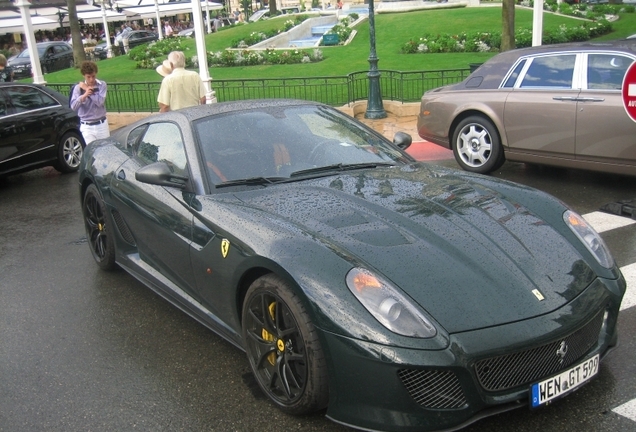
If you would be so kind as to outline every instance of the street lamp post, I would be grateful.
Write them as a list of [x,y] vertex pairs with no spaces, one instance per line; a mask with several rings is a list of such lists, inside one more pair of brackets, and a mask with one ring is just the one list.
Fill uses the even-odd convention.
[[375,33],[374,4],[374,0],[369,0],[369,21],[370,43],[370,55],[368,60],[370,65],[369,71],[367,75],[369,80],[369,91],[367,109],[365,113],[365,118],[372,119],[377,119],[386,118],[387,114],[383,107],[380,86],[380,73],[378,69],[378,59],[376,54]]

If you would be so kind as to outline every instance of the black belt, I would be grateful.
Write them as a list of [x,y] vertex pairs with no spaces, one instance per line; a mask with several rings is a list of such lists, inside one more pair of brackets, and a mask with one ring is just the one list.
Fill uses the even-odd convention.
[[82,121],[81,124],[88,125],[96,125],[101,124],[106,121],[106,118],[104,118],[94,121],[86,122]]

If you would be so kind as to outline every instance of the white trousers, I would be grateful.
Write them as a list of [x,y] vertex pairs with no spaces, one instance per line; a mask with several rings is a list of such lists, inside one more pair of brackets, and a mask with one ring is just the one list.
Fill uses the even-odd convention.
[[93,141],[97,139],[107,138],[111,135],[107,118],[104,122],[96,125],[89,125],[81,123],[80,126],[80,130],[83,136],[85,143],[88,144]]

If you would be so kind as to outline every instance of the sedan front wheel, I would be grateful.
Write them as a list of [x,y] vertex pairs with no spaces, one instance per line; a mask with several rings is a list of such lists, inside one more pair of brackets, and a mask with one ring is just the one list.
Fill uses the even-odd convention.
[[470,116],[460,122],[454,132],[452,139],[452,146],[455,158],[458,163],[463,169],[467,171],[485,174],[495,170],[501,167],[505,160],[504,153],[497,130],[492,122],[486,118],[481,116]]

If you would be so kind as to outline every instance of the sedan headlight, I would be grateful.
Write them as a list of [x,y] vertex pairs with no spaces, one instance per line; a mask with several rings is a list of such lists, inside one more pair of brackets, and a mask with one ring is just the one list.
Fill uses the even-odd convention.
[[601,265],[606,268],[612,268],[614,265],[614,260],[608,248],[603,240],[597,232],[579,215],[571,210],[567,210],[563,215],[564,220],[569,227],[574,233],[583,243]]
[[346,284],[351,291],[371,314],[384,326],[391,331],[398,334],[411,337],[428,338],[434,337],[437,331],[433,324],[428,320],[415,304],[387,281],[362,268],[354,268],[346,275]]

